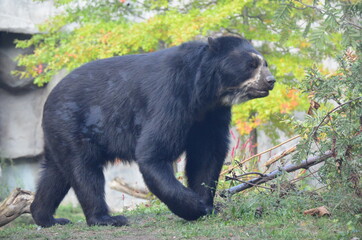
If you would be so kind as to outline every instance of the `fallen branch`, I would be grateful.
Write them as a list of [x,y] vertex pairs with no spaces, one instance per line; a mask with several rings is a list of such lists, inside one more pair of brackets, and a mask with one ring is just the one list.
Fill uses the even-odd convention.
[[151,199],[151,197],[150,192],[146,189],[137,189],[131,186],[121,179],[119,178],[115,178],[110,184],[110,188],[127,194],[137,198],[146,199]]
[[242,164],[253,159],[253,158],[258,157],[277,148],[295,139],[300,137],[301,136],[297,135],[277,145],[262,152],[252,156],[242,161],[238,164],[234,166],[230,167],[222,172],[221,175],[223,175],[230,172],[232,170],[238,167]]
[[5,200],[0,203],[0,227],[5,225],[12,221],[21,215],[25,213],[30,213],[30,205],[32,202],[34,198],[34,193],[18,188],[16,188]]
[[299,164],[290,164],[273,171],[271,173],[267,174],[263,177],[260,177],[254,178],[246,182],[236,186],[230,188],[223,191],[220,195],[223,196],[227,197],[250,188],[256,185],[260,185],[261,184],[269,181],[276,178],[282,174],[284,172],[291,172],[295,171],[299,169],[308,169],[308,168],[317,164],[324,161],[329,158],[332,157],[332,151],[327,151],[326,153],[320,156],[316,156],[308,158],[308,159],[303,161]]
[[266,167],[269,168],[271,164],[272,164],[284,157],[296,151],[297,147],[297,145],[292,146],[291,148],[287,149],[282,152],[275,155],[268,160],[265,164]]

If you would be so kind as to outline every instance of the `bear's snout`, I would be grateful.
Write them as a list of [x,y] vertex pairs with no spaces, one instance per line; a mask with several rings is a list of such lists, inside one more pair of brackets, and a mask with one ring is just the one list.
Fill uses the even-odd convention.
[[267,83],[269,86],[269,90],[272,90],[274,87],[274,83],[275,85],[276,80],[273,75],[269,75],[271,76],[267,76],[266,79]]

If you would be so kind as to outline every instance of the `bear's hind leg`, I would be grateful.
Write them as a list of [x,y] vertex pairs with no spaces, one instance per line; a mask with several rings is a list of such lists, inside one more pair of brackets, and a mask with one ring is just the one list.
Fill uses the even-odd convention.
[[129,224],[126,217],[120,215],[118,216],[110,216],[108,212],[108,208],[104,198],[104,189],[105,181],[103,173],[103,167],[98,164],[90,164],[91,160],[90,162],[80,160],[74,161],[79,165],[72,168],[73,173],[72,180],[71,184],[75,192],[84,212],[88,226],[99,225],[104,225],[121,226]]
[[57,208],[64,197],[70,189],[70,185],[56,166],[48,161],[45,163],[43,171],[37,189],[34,200],[30,208],[33,218],[36,224],[42,227],[50,227],[56,224],[64,225],[71,222],[67,219],[63,218],[54,218],[53,216]]

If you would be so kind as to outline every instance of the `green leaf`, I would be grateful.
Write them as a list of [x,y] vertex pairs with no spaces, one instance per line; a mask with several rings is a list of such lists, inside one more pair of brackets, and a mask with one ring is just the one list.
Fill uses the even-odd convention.
[[291,4],[283,3],[280,7],[276,9],[274,19],[279,22],[288,20],[292,11],[292,7]]
[[304,38],[307,37],[308,34],[312,24],[312,21],[308,21],[306,26],[304,30],[302,35]]

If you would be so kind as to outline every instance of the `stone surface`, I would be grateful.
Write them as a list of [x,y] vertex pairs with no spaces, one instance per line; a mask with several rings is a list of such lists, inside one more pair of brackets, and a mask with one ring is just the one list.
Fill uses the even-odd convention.
[[44,88],[36,88],[29,91],[18,93],[12,93],[0,88],[0,156],[4,158],[9,158],[13,159],[20,158],[31,158],[43,153],[43,137],[41,127],[42,112],[44,103],[49,93],[59,80],[66,74],[63,72],[54,77],[53,81]]
[[42,2],[38,1],[26,0],[0,0],[0,31],[12,32],[19,33],[27,33],[31,34],[39,32],[37,25],[43,23],[51,16],[60,10],[55,8],[52,0]]
[[21,95],[14,95],[0,88],[0,153],[2,158],[22,158],[33,157],[41,154],[43,145],[42,140],[42,134],[40,130],[40,116],[44,95],[44,89],[40,89]]
[[21,34],[5,32],[0,32],[0,87],[9,91],[16,91],[25,89],[34,88],[33,83],[33,78],[27,78],[21,79],[18,77],[11,74],[12,71],[17,70],[21,70],[22,67],[17,66],[16,57],[20,54],[27,54],[32,52],[32,48],[24,49],[15,48],[14,40],[17,39],[23,40],[28,39],[32,36],[31,35],[25,34]]

